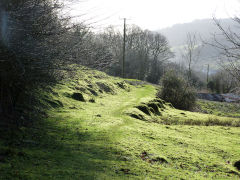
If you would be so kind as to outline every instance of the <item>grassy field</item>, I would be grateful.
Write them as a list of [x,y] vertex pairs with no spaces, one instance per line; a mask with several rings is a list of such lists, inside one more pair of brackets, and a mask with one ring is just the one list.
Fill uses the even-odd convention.
[[[239,179],[240,173],[232,164],[240,160],[240,132],[239,123],[240,119],[176,110],[163,101],[158,114],[149,108],[150,113],[147,114],[137,108],[142,105],[148,106],[150,101],[154,101],[156,90],[154,86],[143,84],[137,81],[128,80],[129,84],[121,79],[110,77],[100,72],[80,69],[78,73],[72,78],[55,85],[47,87],[48,91],[39,89],[39,104],[47,109],[45,116],[41,121],[36,121],[31,128],[22,127],[13,134],[4,131],[5,138],[0,143],[0,179],[77,179],[180,179]],[[84,101],[75,100],[74,93],[82,93]],[[130,116],[134,114],[141,115],[141,120]]]
[[235,117],[240,118],[240,104],[238,103],[232,103],[222,102],[218,102],[203,100],[199,100],[197,103],[198,106],[201,112],[202,111],[204,113],[217,115],[218,116],[222,116]]

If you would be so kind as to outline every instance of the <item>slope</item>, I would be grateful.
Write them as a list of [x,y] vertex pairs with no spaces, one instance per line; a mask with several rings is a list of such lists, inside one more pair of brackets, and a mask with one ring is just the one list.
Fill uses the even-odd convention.
[[[232,165],[239,160],[240,154],[239,127],[233,127],[238,125],[239,119],[221,117],[177,110],[171,107],[171,105],[155,98],[156,87],[143,82],[110,77],[103,73],[80,67],[76,69],[74,74],[66,78],[60,83],[38,90],[39,106],[45,109],[44,118],[35,122],[30,128],[22,127],[13,135],[4,131],[5,140],[0,142],[0,179],[165,179],[210,179],[214,178],[223,179],[239,179],[239,171]],[[158,107],[159,114],[152,110],[149,104],[157,100],[162,102],[162,108]],[[139,106],[147,106],[149,113],[139,110]],[[142,120],[130,116],[134,114],[141,115]],[[212,123],[201,123],[210,119]]]

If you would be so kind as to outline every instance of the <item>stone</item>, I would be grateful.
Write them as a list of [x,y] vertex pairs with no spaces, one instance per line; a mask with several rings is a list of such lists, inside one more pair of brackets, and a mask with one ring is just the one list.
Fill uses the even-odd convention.
[[78,101],[86,102],[85,101],[85,100],[82,94],[80,93],[73,93],[72,96],[72,98]]

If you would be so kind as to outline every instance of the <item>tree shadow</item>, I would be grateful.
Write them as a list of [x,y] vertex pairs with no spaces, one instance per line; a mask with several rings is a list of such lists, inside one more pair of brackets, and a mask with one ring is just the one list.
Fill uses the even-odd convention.
[[113,144],[107,135],[101,132],[95,132],[82,127],[80,123],[72,128],[71,126],[61,127],[58,125],[59,121],[67,121],[67,119],[62,120],[58,119],[52,120],[46,119],[39,121],[29,128],[21,128],[17,130],[14,130],[14,134],[10,134],[9,131],[4,133],[5,137],[1,138],[0,149],[0,171],[3,172],[0,176],[3,179],[96,179],[106,174],[116,174],[114,167],[113,168],[114,162],[119,161],[118,157],[122,154],[118,149],[114,148]]

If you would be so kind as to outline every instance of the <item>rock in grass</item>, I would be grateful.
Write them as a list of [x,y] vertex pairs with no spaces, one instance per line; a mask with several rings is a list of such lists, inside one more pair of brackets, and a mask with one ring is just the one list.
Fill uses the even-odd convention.
[[78,101],[86,102],[85,101],[85,100],[82,94],[80,93],[73,93],[72,96],[72,98]]
[[240,160],[234,163],[234,167],[236,167],[240,172]]
[[151,163],[158,163],[163,164],[164,163],[168,163],[168,162],[165,158],[161,157],[158,157],[151,159]]
[[129,174],[130,173],[130,169],[121,168],[120,171],[121,171],[125,174]]
[[92,98],[88,100],[90,101],[88,102],[95,103],[95,99]]
[[145,151],[143,152],[142,152],[140,156],[142,160],[146,161],[153,164],[156,163],[161,163],[159,164],[168,163],[168,162],[165,158],[161,157],[154,157],[155,155],[154,154],[150,154]]

